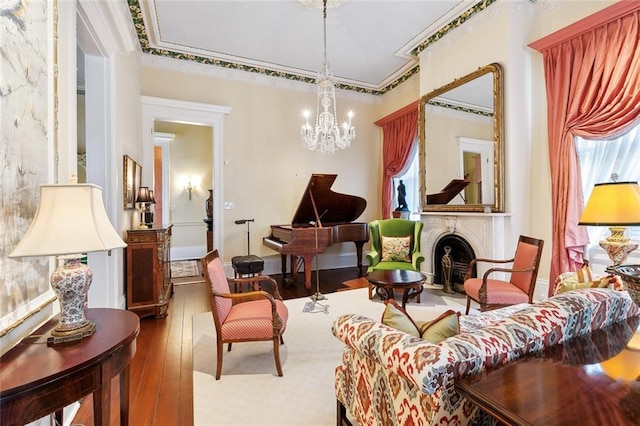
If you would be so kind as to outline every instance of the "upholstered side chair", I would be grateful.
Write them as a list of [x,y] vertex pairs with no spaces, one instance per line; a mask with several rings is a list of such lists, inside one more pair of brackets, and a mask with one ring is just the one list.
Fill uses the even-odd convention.
[[[421,234],[424,224],[420,221],[415,221],[397,218],[383,220],[374,220],[368,224],[369,228],[372,245],[372,250],[365,255],[368,261],[368,273],[377,270],[392,270],[396,269],[420,271],[420,266],[425,258],[420,252],[421,242]],[[383,239],[387,238],[397,238],[400,237],[409,237],[408,257],[404,260],[399,260],[395,259],[389,260],[385,253]],[[371,299],[373,295],[373,288],[370,284],[369,289],[369,298]]]
[[[234,342],[262,341],[272,341],[274,357],[278,376],[283,376],[279,353],[279,345],[283,343],[282,336],[286,328],[288,316],[288,310],[282,301],[276,281],[267,276],[257,276],[231,279],[226,277],[220,257],[217,250],[213,250],[201,259],[202,268],[205,279],[204,285],[208,296],[216,330],[217,346],[217,352],[216,381],[220,378],[223,359],[223,345],[227,343],[229,352]],[[230,284],[255,284],[265,281],[270,281],[273,289],[273,296],[265,291],[253,291],[242,293],[230,293]]]
[[[544,244],[543,240],[525,236],[520,236],[514,257],[507,260],[498,260],[478,258],[472,260],[468,266],[464,282],[464,288],[467,298],[466,313],[469,313],[471,300],[480,304],[480,310],[483,311],[521,303],[532,303],[540,261]],[[494,267],[489,269],[484,273],[482,278],[471,278],[474,265],[481,262],[496,263],[512,263],[512,268],[500,267]],[[504,272],[510,274],[508,281],[489,278],[494,272]]]

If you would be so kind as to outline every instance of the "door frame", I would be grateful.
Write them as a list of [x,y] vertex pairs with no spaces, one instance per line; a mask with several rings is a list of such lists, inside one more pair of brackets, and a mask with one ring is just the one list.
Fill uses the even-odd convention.
[[[213,247],[217,248],[222,255],[223,248],[221,244],[221,236],[224,232],[224,227],[222,221],[222,204],[224,190],[222,169],[223,163],[223,139],[224,135],[223,128],[224,116],[230,113],[232,107],[146,96],[141,96],[142,112],[142,128],[143,164],[153,164],[154,152],[154,121],[179,122],[185,124],[204,125],[212,128],[212,180],[210,184],[213,189]],[[153,182],[153,168],[143,166],[143,181]]]

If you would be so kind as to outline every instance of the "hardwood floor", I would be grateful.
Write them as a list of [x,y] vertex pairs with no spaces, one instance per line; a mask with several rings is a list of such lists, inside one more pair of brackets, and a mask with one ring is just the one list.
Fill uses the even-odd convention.
[[[144,318],[140,322],[140,333],[137,339],[137,352],[131,364],[130,397],[130,424],[135,426],[140,425],[193,425],[192,336],[192,324],[191,319],[194,314],[210,311],[202,284],[186,284],[175,286],[167,317],[163,319]],[[345,268],[320,271],[320,292],[330,293],[346,287],[341,283],[360,277],[361,273],[357,268]],[[299,274],[297,282],[293,284],[286,284],[281,275],[271,275],[277,281],[283,300],[308,296],[303,284],[303,274]],[[84,398],[79,411],[73,421],[74,425],[93,426],[92,396]],[[112,383],[111,425],[119,425],[118,381],[117,377]],[[311,282],[316,283],[314,273]],[[316,289],[312,286],[312,294]]]

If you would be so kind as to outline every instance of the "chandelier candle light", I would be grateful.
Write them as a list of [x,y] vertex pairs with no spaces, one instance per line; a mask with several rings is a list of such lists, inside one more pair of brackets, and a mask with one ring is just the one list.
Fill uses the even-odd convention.
[[348,112],[348,121],[343,124],[343,134],[336,121],[336,110],[335,87],[332,74],[329,69],[327,54],[326,22],[327,18],[327,0],[323,0],[323,32],[324,36],[323,67],[317,78],[318,94],[316,112],[315,128],[309,124],[310,111],[304,111],[305,124],[301,127],[301,136],[304,147],[311,150],[317,150],[323,153],[333,153],[337,149],[344,149],[350,146],[351,142],[355,137],[355,129],[352,123],[353,111]]

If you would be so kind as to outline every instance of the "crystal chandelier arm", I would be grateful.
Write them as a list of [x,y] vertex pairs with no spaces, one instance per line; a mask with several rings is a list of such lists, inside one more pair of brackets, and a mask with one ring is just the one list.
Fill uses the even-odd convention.
[[305,121],[301,128],[301,138],[304,146],[311,150],[318,150],[322,153],[335,152],[336,148],[343,149],[348,147],[355,136],[355,129],[352,124],[352,114],[351,110],[348,115],[348,123],[344,123],[343,128],[344,132],[341,136],[340,128],[337,122],[337,105],[335,97],[335,85],[329,67],[327,51],[327,0],[323,0],[323,67],[318,77],[317,82],[318,89],[317,98],[315,127],[310,126],[308,118],[309,114],[305,110],[303,114]]

